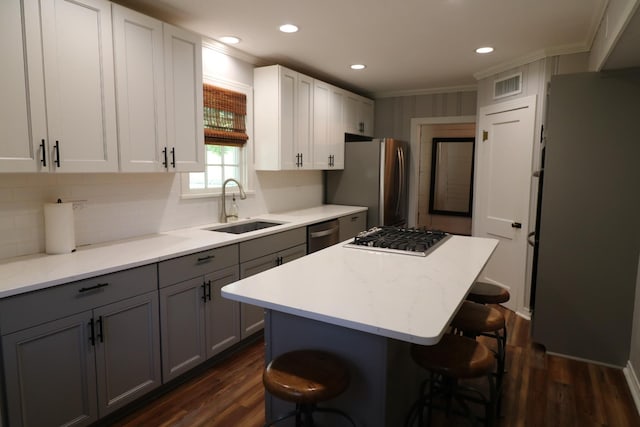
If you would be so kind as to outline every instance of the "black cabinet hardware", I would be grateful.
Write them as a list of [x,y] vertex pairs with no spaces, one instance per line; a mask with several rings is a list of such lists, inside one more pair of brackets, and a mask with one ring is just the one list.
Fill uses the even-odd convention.
[[522,228],[522,224],[518,222],[513,222],[511,225],[511,227],[515,228],[520,229]]
[[89,340],[91,345],[94,346],[95,346],[95,329],[94,320],[92,317],[87,325],[90,327],[90,336]]
[[41,157],[41,162],[42,166],[46,167],[47,166],[46,159],[46,154],[45,139],[42,139],[40,144],[42,156]]
[[102,316],[99,316],[98,320],[96,322],[98,326],[99,331],[97,336],[102,344],[103,341],[104,343],[103,334],[103,321]]
[[60,156],[59,141],[57,140],[56,139],[54,147],[55,153],[55,159],[54,161],[57,167],[60,167]]
[[204,283],[201,285],[202,291],[202,296],[201,298],[203,302],[206,302],[207,300],[206,283]]
[[207,294],[207,298],[210,302],[211,300],[211,280],[208,280],[206,284]]
[[167,149],[166,147],[162,149],[163,157],[163,161],[162,165],[166,168],[168,169],[168,160]]
[[215,255],[206,255],[208,256],[199,257],[197,258],[197,262],[203,262],[208,261],[215,258]]
[[176,160],[175,151],[175,147],[172,147],[171,150],[172,160],[171,164],[174,169],[176,168]]
[[81,293],[97,289],[105,287],[109,285],[109,283],[100,283],[93,286],[88,287],[84,287],[78,290],[79,293]]

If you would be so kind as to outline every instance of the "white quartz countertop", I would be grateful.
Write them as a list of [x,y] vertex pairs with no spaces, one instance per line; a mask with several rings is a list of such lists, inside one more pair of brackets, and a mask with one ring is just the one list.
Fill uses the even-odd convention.
[[323,205],[317,207],[289,212],[265,214],[235,222],[235,224],[254,220],[264,220],[282,223],[281,225],[242,234],[233,234],[206,230],[207,228],[223,226],[228,224],[213,223],[182,229],[101,244],[79,247],[75,253],[55,255],[38,254],[4,260],[0,261],[0,298],[6,297],[70,282],[165,260],[201,251],[224,246],[348,215],[365,211],[366,207],[359,207],[335,205]]
[[497,246],[498,241],[494,239],[457,236],[452,236],[426,257],[380,252],[344,247],[344,242],[251,277],[233,283],[222,288],[222,296],[233,300],[404,341],[427,345],[438,342],[476,279]]

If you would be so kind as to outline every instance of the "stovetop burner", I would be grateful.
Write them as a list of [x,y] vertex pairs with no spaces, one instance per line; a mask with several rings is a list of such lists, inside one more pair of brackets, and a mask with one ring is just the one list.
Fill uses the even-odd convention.
[[421,256],[425,256],[448,238],[448,234],[444,232],[412,228],[406,228],[390,226],[379,226],[360,233],[352,240],[354,241],[344,246],[355,248],[392,252]]

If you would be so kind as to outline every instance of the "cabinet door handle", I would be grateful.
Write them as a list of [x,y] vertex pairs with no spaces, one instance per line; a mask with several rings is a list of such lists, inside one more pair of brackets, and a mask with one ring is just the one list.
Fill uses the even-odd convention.
[[88,324],[88,325],[90,329],[90,334],[89,341],[92,346],[95,346],[95,335],[94,320],[95,319],[91,318]]
[[176,168],[176,162],[175,147],[172,147],[171,150],[172,160],[171,164],[174,169]]
[[108,281],[107,283],[100,283],[93,286],[88,287],[84,287],[78,290],[79,293],[81,293],[97,289],[105,287],[109,285]]
[[522,228],[522,224],[519,222],[513,222],[511,225],[512,228],[520,229]]
[[56,139],[54,147],[55,153],[55,158],[54,162],[59,169],[60,165],[60,156],[59,141],[57,140]]
[[197,258],[197,262],[203,262],[208,261],[215,258],[215,255],[206,255],[208,256],[199,257]]
[[46,159],[46,154],[45,139],[42,139],[40,144],[42,156],[41,157],[41,162],[42,166],[46,167],[47,166]]
[[206,282],[207,294],[207,298],[210,302],[211,300],[211,280],[208,280],[207,284]]
[[167,149],[166,147],[162,149],[163,157],[163,161],[162,165],[167,169],[168,169],[168,158]]
[[102,344],[103,341],[104,343],[103,334],[103,321],[102,316],[99,316],[98,320],[96,322],[98,326],[99,330],[97,336]]
[[202,290],[202,294],[201,299],[203,302],[206,302],[207,298],[206,285],[206,283],[203,283],[201,286]]
[[303,167],[303,155],[304,154],[300,153],[300,167]]

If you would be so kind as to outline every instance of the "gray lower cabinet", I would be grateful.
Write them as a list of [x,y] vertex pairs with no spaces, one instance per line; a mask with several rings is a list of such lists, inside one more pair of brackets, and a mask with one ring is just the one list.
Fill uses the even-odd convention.
[[[220,288],[239,279],[238,262],[238,245],[220,248],[162,262],[159,264],[160,304],[162,339],[163,381],[166,382],[184,373],[227,348],[240,341],[240,314],[239,303],[221,297]],[[179,278],[184,279],[173,284]]]
[[87,425],[143,395],[161,384],[160,365],[159,317],[156,267],[152,265],[89,279],[0,300],[0,326],[2,330],[2,351],[6,386],[7,418],[10,426],[82,426]]
[[[240,243],[240,278],[245,278],[259,273],[306,255],[306,228],[299,228],[280,233]],[[259,307],[242,303],[240,307],[241,317],[240,315],[241,339],[245,338],[264,328],[264,310]]]
[[338,218],[340,227],[339,238],[341,242],[354,237],[360,232],[366,230],[367,226],[367,211],[362,212]]

